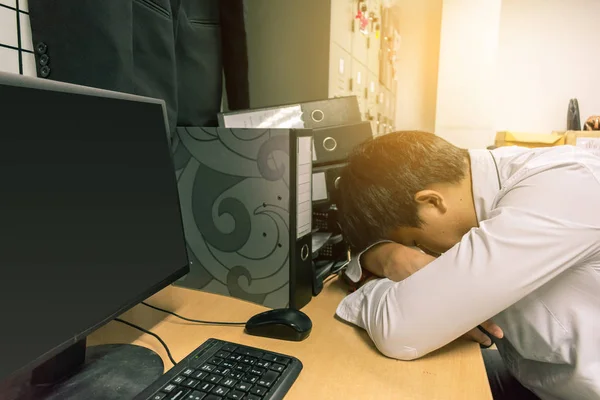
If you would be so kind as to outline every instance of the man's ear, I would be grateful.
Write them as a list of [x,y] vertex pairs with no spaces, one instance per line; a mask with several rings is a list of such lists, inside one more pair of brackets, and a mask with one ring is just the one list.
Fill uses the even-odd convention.
[[445,202],[444,198],[438,191],[432,190],[426,189],[428,190],[422,190],[416,193],[414,198],[417,203],[419,207],[423,207],[432,206],[436,208],[440,213],[445,213],[447,210],[447,206]]

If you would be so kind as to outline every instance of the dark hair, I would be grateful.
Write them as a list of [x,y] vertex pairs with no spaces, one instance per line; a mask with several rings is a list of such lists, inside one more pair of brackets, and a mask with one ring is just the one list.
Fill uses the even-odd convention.
[[345,237],[355,250],[361,250],[380,239],[386,239],[392,230],[401,227],[420,227],[422,223],[418,216],[417,207],[414,197],[417,192],[434,183],[457,183],[465,177],[468,155],[467,150],[459,148],[434,134],[416,131],[399,131],[372,139],[360,145],[350,154],[347,166],[342,170],[338,186],[339,221]]

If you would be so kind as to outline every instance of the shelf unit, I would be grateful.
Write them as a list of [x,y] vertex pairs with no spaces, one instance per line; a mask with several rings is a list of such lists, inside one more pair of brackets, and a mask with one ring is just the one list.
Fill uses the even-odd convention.
[[[372,121],[374,135],[391,132],[394,128],[396,96],[396,82],[393,75],[394,34],[391,13],[383,7],[380,0],[253,0],[248,2],[246,24],[248,39],[250,94],[251,108],[264,107],[353,95],[357,96],[363,119]],[[361,13],[366,17],[364,27],[358,17]]]

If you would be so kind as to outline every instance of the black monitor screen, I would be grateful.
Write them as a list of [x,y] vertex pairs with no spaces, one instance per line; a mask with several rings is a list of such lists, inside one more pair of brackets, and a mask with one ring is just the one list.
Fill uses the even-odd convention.
[[174,169],[171,158],[162,105],[158,103],[134,101],[3,84],[0,79],[0,303],[3,325],[0,331],[0,382],[16,371],[37,365],[187,272],[188,266]]

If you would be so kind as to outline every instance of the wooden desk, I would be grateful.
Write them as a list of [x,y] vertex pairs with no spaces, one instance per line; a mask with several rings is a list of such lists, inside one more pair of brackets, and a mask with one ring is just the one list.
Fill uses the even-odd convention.
[[[313,329],[309,338],[301,342],[289,342],[247,335],[240,326],[208,326],[189,323],[139,304],[121,317],[150,330],[159,335],[168,344],[175,359],[181,360],[207,339],[212,337],[295,356],[302,361],[304,368],[285,400],[304,399],[324,400],[329,399],[385,400],[389,399],[456,400],[491,400],[492,398],[478,344],[460,340],[422,359],[406,362],[386,358],[378,352],[365,332],[334,317],[336,307],[346,293],[342,283],[335,279],[328,283],[321,294],[313,299],[303,310],[313,320]],[[222,296],[171,286],[148,299],[148,303],[177,312],[187,317],[206,320],[245,321],[254,314],[266,310],[261,306]],[[90,345],[106,343],[133,343],[151,348],[162,356],[167,369],[171,367],[165,351],[155,338],[113,320],[87,338]]]

